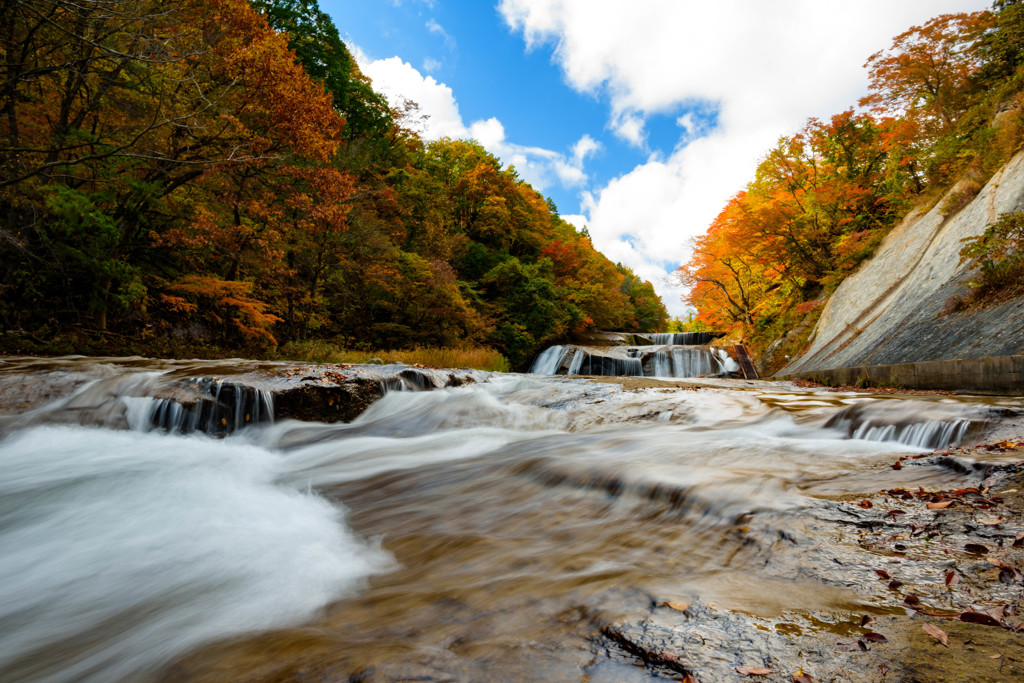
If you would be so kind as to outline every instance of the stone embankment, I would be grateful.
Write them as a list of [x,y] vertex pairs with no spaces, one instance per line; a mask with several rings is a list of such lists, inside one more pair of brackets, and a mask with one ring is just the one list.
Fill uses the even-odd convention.
[[1021,393],[1020,373],[1024,351],[1024,300],[1014,299],[983,309],[945,313],[948,300],[963,293],[971,273],[969,264],[959,264],[959,253],[963,239],[981,234],[1001,213],[1024,210],[1024,153],[1017,155],[993,177],[972,201],[954,215],[943,215],[944,201],[927,211],[914,211],[887,236],[876,255],[847,278],[826,303],[806,352],[777,374],[780,379],[804,378],[850,384],[862,381],[925,388]]

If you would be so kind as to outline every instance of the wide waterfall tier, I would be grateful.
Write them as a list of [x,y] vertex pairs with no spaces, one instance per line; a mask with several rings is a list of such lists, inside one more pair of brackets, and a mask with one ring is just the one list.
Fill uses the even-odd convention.
[[717,332],[686,332],[684,333],[652,333],[645,335],[650,338],[654,345],[682,345],[686,346],[703,345],[708,345],[722,334]]
[[738,369],[737,365],[724,349],[693,345],[659,345],[624,347],[590,347],[566,345],[550,347],[538,355],[530,370],[532,374],[554,375],[558,374],[575,375],[665,377],[681,378],[725,375]]

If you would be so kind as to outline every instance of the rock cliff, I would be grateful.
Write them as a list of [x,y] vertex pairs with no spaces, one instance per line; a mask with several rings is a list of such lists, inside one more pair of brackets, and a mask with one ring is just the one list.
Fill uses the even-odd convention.
[[1024,210],[1024,153],[1020,153],[995,174],[972,201],[953,215],[943,216],[941,201],[932,210],[911,212],[885,239],[875,256],[864,264],[838,287],[824,308],[806,352],[777,374],[781,377],[805,375],[822,370],[1015,355],[1024,353],[1024,299],[1014,299],[988,308],[942,315],[947,300],[966,291],[963,285],[970,275],[970,267],[958,263],[962,239],[981,234],[1000,213]]

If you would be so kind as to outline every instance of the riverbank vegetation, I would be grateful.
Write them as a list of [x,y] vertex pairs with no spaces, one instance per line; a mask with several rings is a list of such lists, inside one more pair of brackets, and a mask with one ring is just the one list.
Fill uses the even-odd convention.
[[360,71],[329,17],[311,0],[184,0],[175,4],[146,0],[2,0],[0,110],[0,343],[7,352],[153,351],[181,355],[224,353],[269,356],[316,341],[342,349],[455,348],[503,355],[512,366],[521,366],[543,345],[592,326],[649,332],[663,327],[667,313],[650,285],[596,251],[588,236],[560,218],[555,206],[474,141],[444,139],[426,143],[406,127],[417,115],[414,104],[393,111]]
[[[680,280],[691,288],[687,301],[699,310],[697,321],[748,341],[765,360],[766,371],[774,371],[802,349],[828,295],[865,259],[871,256],[886,234],[910,212],[930,209],[942,200],[941,211],[951,216],[968,203],[995,171],[1024,146],[1024,5],[1018,0],[997,0],[990,11],[939,16],[896,37],[889,48],[869,57],[866,64],[870,78],[868,94],[855,106],[825,121],[811,119],[798,133],[782,138],[757,167],[752,181],[728,202],[705,235],[696,239],[693,258],[678,270]],[[976,251],[997,243],[995,238],[973,246]],[[996,258],[1000,265],[1016,261]]]

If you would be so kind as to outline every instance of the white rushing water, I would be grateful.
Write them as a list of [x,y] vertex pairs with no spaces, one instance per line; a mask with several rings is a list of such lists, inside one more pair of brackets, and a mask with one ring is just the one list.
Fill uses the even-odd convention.
[[278,484],[283,462],[280,455],[239,440],[114,431],[85,427],[37,426],[19,432],[0,443],[0,653],[0,680],[118,680],[153,668],[199,644],[236,633],[303,621],[343,592],[356,589],[366,576],[390,567],[389,555],[354,537],[344,525],[344,511],[295,486]]
[[[544,503],[512,503],[503,487],[516,478],[553,487],[572,485],[598,501],[608,491],[693,501],[702,524],[714,524],[757,509],[780,510],[806,504],[806,492],[819,483],[890,462],[894,453],[913,452],[962,438],[968,425],[984,419],[984,407],[968,403],[904,402],[807,392],[735,391],[726,381],[718,391],[625,392],[612,385],[520,375],[494,376],[486,383],[459,388],[388,393],[352,424],[282,422],[245,427],[223,438],[154,429],[154,414],[175,412],[173,405],[138,394],[160,377],[139,374],[120,383],[85,384],[59,406],[89,407],[119,385],[122,409],[88,413],[102,426],[116,413],[134,430],[51,424],[58,412],[39,409],[20,420],[8,418],[0,435],[0,680],[103,681],[142,678],[198,646],[238,634],[304,623],[340,597],[360,592],[370,578],[398,566],[390,553],[350,529],[345,499],[328,495],[336,487],[367,481],[360,502],[387,507],[393,502],[377,490],[384,482],[406,482],[417,492],[460,481],[467,467],[476,468],[466,490],[498,519],[516,517]],[[442,507],[431,512],[441,538],[456,531],[464,514]],[[271,411],[267,394],[238,394],[247,410]]]

